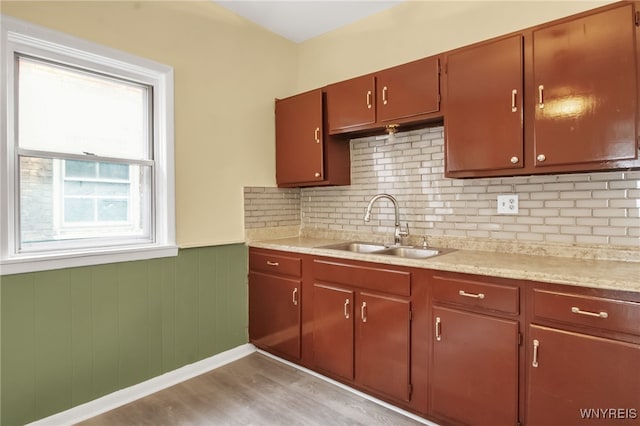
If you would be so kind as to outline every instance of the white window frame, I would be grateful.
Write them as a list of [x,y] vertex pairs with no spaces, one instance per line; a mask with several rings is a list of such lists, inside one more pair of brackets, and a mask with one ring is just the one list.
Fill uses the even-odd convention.
[[[174,178],[173,69],[169,66],[77,38],[4,15],[0,15],[0,33],[2,47],[0,57],[0,118],[0,276],[20,273],[173,256],[177,255],[178,250],[175,240],[175,193]],[[153,242],[144,243],[41,251],[20,253],[17,246],[19,186],[16,138],[17,122],[15,112],[15,54],[23,54],[148,84],[153,87],[153,153],[154,171],[152,181],[152,204]]]

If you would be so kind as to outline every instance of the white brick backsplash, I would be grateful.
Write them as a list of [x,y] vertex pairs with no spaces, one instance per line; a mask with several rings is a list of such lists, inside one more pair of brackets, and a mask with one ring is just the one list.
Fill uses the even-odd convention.
[[[249,228],[267,220],[256,213],[263,209],[270,223],[298,221],[302,227],[318,230],[338,230],[393,234],[393,210],[387,201],[379,200],[373,210],[371,223],[364,223],[363,216],[368,200],[377,193],[386,192],[396,197],[400,206],[401,223],[409,222],[412,236],[463,237],[491,240],[594,246],[600,245],[640,248],[640,171],[627,171],[474,179],[448,179],[444,177],[444,134],[441,126],[396,134],[396,142],[370,137],[351,140],[351,186],[293,189],[245,188],[245,225]],[[516,215],[497,215],[497,199],[498,194],[518,194],[520,212]],[[272,204],[266,201],[271,198],[277,200]]]

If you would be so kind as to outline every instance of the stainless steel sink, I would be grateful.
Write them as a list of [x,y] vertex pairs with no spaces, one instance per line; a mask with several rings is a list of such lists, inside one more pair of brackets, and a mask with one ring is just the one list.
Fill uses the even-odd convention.
[[396,247],[383,250],[378,252],[378,254],[389,255],[406,258],[418,259],[422,259],[432,257],[442,253],[440,250],[436,249],[423,248],[405,247]]
[[383,244],[357,242],[348,242],[327,246],[321,247],[323,248],[330,249],[347,251],[359,253],[371,253],[387,249]]
[[439,255],[440,254],[452,251],[433,248],[408,247],[404,246],[399,247],[393,246],[389,247],[382,244],[363,242],[347,242],[320,247],[322,248],[335,250],[348,251],[358,253],[392,256],[415,259],[424,259]]

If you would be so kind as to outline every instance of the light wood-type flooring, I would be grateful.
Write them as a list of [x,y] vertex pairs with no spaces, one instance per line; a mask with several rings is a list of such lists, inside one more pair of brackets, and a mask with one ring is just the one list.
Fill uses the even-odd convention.
[[256,352],[219,368],[83,422],[82,426],[105,425],[266,425],[317,425],[321,426],[340,425],[416,425],[420,423],[312,375]]

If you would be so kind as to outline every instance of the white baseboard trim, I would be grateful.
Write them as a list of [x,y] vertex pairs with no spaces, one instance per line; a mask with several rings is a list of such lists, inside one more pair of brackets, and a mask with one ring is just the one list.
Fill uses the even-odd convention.
[[334,380],[314,371],[293,363],[264,351],[256,348],[257,352],[271,358],[295,368],[313,376],[321,379],[361,397],[414,420],[423,424],[430,426],[439,426],[438,424],[425,419],[417,415],[376,398],[363,392],[359,391],[344,384]]
[[256,348],[251,344],[245,344],[232,349],[194,363],[182,367],[132,386],[122,389],[89,402],[28,424],[32,426],[50,426],[71,425],[88,419],[144,397],[227,364],[255,352]]

